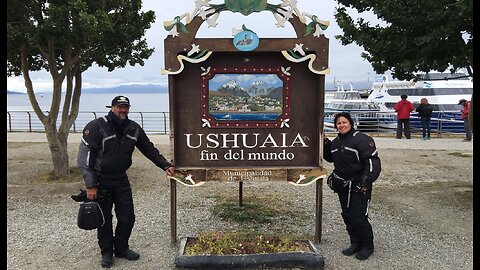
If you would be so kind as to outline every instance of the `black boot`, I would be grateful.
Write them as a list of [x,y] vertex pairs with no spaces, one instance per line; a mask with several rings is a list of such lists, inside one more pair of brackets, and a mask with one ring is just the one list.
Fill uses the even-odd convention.
[[374,252],[374,248],[373,243],[370,243],[372,244],[362,245],[362,247],[358,252],[356,255],[356,258],[359,260],[365,260],[369,258]]
[[357,235],[353,226],[352,225],[352,219],[350,213],[344,212],[341,213],[343,219],[346,226],[346,229],[349,235],[350,241],[350,246],[343,249],[342,250],[342,254],[347,255],[345,256],[350,256],[354,254],[359,251],[361,246],[360,243],[360,239]]
[[360,250],[360,245],[357,243],[351,243],[351,245],[349,247],[342,249],[342,253],[347,256],[350,256],[354,254]]
[[110,268],[113,264],[113,254],[111,253],[105,253],[103,254],[102,255],[101,262],[101,266],[104,268]]

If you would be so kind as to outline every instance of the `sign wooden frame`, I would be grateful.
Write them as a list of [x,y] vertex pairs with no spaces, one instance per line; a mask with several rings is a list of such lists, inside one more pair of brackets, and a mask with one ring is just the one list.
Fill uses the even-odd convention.
[[[323,113],[325,74],[328,74],[328,39],[305,34],[308,30],[306,25],[298,16],[294,15],[288,20],[296,31],[297,38],[266,38],[261,40],[257,48],[250,52],[240,51],[232,45],[232,38],[195,38],[196,33],[204,20],[197,15],[185,27],[187,31],[178,36],[168,36],[165,40],[165,67],[161,73],[168,75],[170,114],[170,134],[173,158],[178,172],[171,178],[171,234],[172,244],[177,242],[176,221],[176,184],[180,183],[187,186],[195,187],[211,181],[235,181],[239,183],[240,205],[242,196],[242,185],[244,181],[288,181],[291,185],[304,186],[316,185],[315,229],[315,241],[321,242],[322,192],[323,181],[326,177],[326,171],[322,166],[322,147]],[[284,81],[283,105],[281,114],[274,121],[232,121],[215,119],[209,112],[208,80],[220,73],[243,73],[259,74],[264,73],[275,74]],[[274,157],[268,160],[264,156]],[[259,147],[247,147],[253,145]]]

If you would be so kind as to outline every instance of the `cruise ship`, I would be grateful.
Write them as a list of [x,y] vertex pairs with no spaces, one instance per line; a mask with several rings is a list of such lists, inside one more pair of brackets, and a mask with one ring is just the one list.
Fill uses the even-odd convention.
[[[400,99],[401,94],[406,94],[411,102],[417,107],[422,98],[427,98],[428,102],[433,106],[434,110],[431,123],[432,130],[438,129],[447,130],[454,132],[464,132],[463,121],[460,117],[461,106],[457,104],[460,99],[471,100],[473,89],[473,80],[464,73],[428,73],[418,76],[416,80],[406,81],[392,81],[374,82],[372,86],[372,91],[366,101],[375,102],[380,108],[380,112],[388,112],[395,113],[393,108]],[[415,111],[411,114],[411,120],[412,128],[420,128],[420,123],[418,115]],[[393,122],[388,126],[392,128]]]
[[372,86],[372,91],[366,101],[374,102],[380,106],[381,111],[392,111],[395,104],[399,101],[402,94],[406,94],[408,98],[416,107],[420,102],[421,98],[427,98],[429,103],[433,106],[434,111],[457,111],[461,108],[457,105],[460,99],[470,100],[473,92],[473,82],[468,76],[462,73],[431,73],[420,76],[417,80],[407,81],[396,81],[374,82]]

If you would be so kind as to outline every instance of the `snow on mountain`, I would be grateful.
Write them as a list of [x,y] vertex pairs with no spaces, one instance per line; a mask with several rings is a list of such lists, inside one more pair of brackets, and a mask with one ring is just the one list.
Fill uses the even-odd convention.
[[238,87],[236,81],[232,79],[233,80],[231,80],[226,83],[222,85],[223,88],[234,89]]
[[264,85],[266,83],[263,81],[254,81],[253,83],[252,81],[252,86]]

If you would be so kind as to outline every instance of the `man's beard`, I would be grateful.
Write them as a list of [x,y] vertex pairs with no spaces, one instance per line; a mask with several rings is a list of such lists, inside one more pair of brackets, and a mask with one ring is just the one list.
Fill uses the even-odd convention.
[[122,120],[126,120],[128,118],[128,114],[126,113],[117,113],[116,115],[118,119]]

